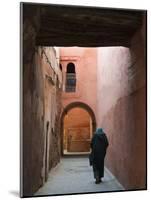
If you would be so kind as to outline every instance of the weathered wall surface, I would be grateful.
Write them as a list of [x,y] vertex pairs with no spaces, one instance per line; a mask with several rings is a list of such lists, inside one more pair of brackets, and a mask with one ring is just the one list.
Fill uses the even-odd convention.
[[[62,66],[63,74],[63,89],[62,98],[63,108],[72,102],[80,101],[88,105],[93,109],[94,113],[96,112],[96,74],[97,56],[97,52],[96,48],[84,48],[74,47],[70,47],[68,48],[61,48],[60,53],[60,57]],[[77,81],[76,86],[76,92],[69,93],[65,92],[65,91],[66,69],[69,62],[73,62],[75,65],[76,77]]]
[[25,196],[32,195],[32,194],[42,182],[41,170],[43,166],[44,140],[44,107],[43,109],[44,95],[43,90],[44,86],[42,72],[42,70],[38,62],[40,63],[40,60],[37,58],[36,60],[37,55],[34,56],[31,64],[24,65],[24,69],[23,77],[24,75],[23,84],[23,195]]
[[42,59],[41,66],[43,70],[44,90],[44,125],[45,139],[44,154],[43,169],[43,173],[44,171],[43,177],[47,178],[49,170],[57,164],[60,158],[60,146],[59,142],[60,138],[59,123],[58,118],[59,120],[61,109],[61,93],[62,77],[57,60],[56,61],[56,56],[54,48],[50,47],[44,47],[42,48],[41,49]]
[[106,159],[106,165],[123,185],[127,189],[142,189],[146,187],[146,77],[145,48],[145,32],[144,27],[132,37],[131,48],[129,49],[123,47],[115,48],[116,47],[108,48],[99,48],[98,52],[97,85],[97,120],[98,126],[103,127],[109,139],[109,146]]
[[[32,195],[38,186],[42,184],[41,172],[43,156],[43,148],[44,144],[43,135],[43,128],[44,112],[43,105],[40,103],[44,101],[43,88],[43,81],[37,81],[37,79],[42,80],[42,69],[36,66],[35,53],[35,45],[36,33],[39,28],[38,22],[39,16],[38,18],[40,12],[38,8],[31,10],[33,15],[34,16],[30,16],[29,12],[23,14],[23,63],[23,67],[22,71],[23,75],[22,87],[23,97],[23,105],[22,109],[23,113],[23,118],[22,122],[23,126],[23,131],[21,142],[22,155],[21,166],[21,171],[23,175],[21,185],[21,196],[27,196]],[[40,139],[36,143],[41,147],[35,148],[34,144],[36,137]],[[37,18],[37,22],[35,19],[33,18]],[[41,76],[38,79],[37,76]],[[35,132],[36,129],[36,135],[34,134]],[[36,162],[33,161],[36,160]]]
[[[60,134],[59,130],[58,121],[60,115],[61,107],[61,103],[60,99],[61,93],[61,76],[57,62],[55,58],[55,52],[53,48],[47,48],[37,47],[33,53],[30,63],[24,63],[23,68],[23,195],[28,196],[32,195],[47,179],[48,174],[49,170],[53,167],[59,162],[60,156]],[[23,53],[28,54],[28,51]]]

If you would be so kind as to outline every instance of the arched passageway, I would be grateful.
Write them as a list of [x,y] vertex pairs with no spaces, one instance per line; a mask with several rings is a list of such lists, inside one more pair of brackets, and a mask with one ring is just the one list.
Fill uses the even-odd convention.
[[61,135],[62,133],[61,139],[61,143],[62,155],[69,154],[75,154],[79,153],[81,154],[85,153],[89,153],[90,149],[90,142],[92,135],[96,128],[96,122],[95,115],[93,111],[87,104],[80,102],[73,102],[66,106],[66,107],[63,111],[61,118]]
[[92,137],[92,122],[91,117],[87,111],[82,108],[76,107],[77,108],[72,108],[65,116],[63,120],[63,152],[64,154],[75,153],[89,153],[90,149],[90,141]]
[[[126,61],[126,66],[123,61],[125,53],[121,51],[121,58],[117,57],[114,61],[109,58],[116,58],[112,53],[108,55],[106,50],[103,54],[99,49],[96,59],[98,81],[97,86],[97,105],[96,109],[99,114],[97,114],[97,122],[98,126],[103,125],[107,131],[110,141],[110,147],[107,162],[109,168],[126,189],[146,189],[146,146],[147,142],[146,137],[146,56],[146,11],[126,10],[103,9],[65,6],[54,6],[22,4],[24,12],[22,16],[23,29],[22,34],[27,37],[22,37],[24,42],[23,55],[23,111],[23,143],[22,152],[24,152],[22,162],[23,169],[22,170],[23,177],[22,181],[23,187],[22,196],[32,196],[44,182],[49,170],[59,163],[60,155],[60,140],[63,147],[63,138],[60,138],[60,128],[58,124],[61,108],[61,72],[56,76],[55,72],[57,61],[54,49],[49,47],[58,46],[69,47],[69,46],[92,47],[109,47],[118,46],[129,47],[131,59]],[[78,107],[82,107],[86,109],[92,118],[92,129],[95,130],[96,124],[94,113],[90,107],[80,102],[75,102],[67,106],[63,111],[61,118],[61,133],[63,133],[63,120],[67,112],[73,108]],[[51,154],[49,162],[44,162],[49,152]],[[48,110],[49,104],[46,102],[51,102],[52,107],[52,111]],[[48,148],[47,147],[46,138],[50,138]],[[49,166],[46,174],[44,172],[45,166]],[[47,122],[50,121],[49,130],[47,130]],[[102,64],[102,55],[106,58]],[[115,96],[115,85],[118,87]],[[123,86],[122,82],[129,83]],[[74,62],[75,56],[70,61]],[[85,35],[85,29],[89,31]],[[60,77],[60,83],[58,83],[58,77]],[[56,100],[55,97],[55,91],[57,91]],[[79,71],[75,70],[77,76]],[[69,81],[71,83],[77,84],[78,83]],[[71,185],[71,178],[68,183]],[[69,27],[68,30],[63,27]],[[94,68],[93,64],[90,68]],[[86,76],[82,80],[86,80]],[[67,94],[71,98],[71,94]],[[95,95],[91,95],[89,99]],[[60,65],[60,70],[63,69]],[[128,78],[125,74],[129,75]],[[73,96],[77,97],[74,93]],[[85,101],[80,99],[79,101]]]

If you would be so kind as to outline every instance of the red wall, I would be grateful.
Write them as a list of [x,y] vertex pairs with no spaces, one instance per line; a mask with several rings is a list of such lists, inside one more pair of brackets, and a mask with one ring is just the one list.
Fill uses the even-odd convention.
[[74,47],[70,47],[68,48],[61,48],[60,53],[61,58],[61,62],[63,69],[63,80],[64,84],[63,89],[65,86],[65,79],[66,67],[69,62],[73,62],[75,65],[76,77],[77,81],[76,92],[74,93],[69,93],[63,92],[62,95],[62,101],[63,107],[73,102],[79,101],[85,103],[91,107],[95,114],[96,110],[96,77],[97,53],[97,49],[95,48],[84,48]]
[[99,48],[98,52],[97,85],[97,125],[103,127],[109,139],[109,146],[106,158],[106,165],[126,189],[144,189],[146,186],[146,92],[146,88],[145,75],[146,71],[145,64],[145,49],[144,30],[142,27],[141,31],[135,34],[131,42],[131,47],[130,49],[122,47],[103,48]]

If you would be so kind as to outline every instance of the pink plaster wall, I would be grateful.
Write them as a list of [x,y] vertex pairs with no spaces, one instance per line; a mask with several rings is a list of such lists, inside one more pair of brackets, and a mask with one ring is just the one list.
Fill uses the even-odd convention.
[[129,49],[124,47],[104,47],[102,48],[98,48],[98,57],[97,78],[97,121],[98,127],[102,126],[102,122],[103,118],[106,114],[116,103],[118,99],[124,96],[128,95],[130,88],[129,90],[128,83],[129,79],[128,74],[128,68],[131,61],[131,57]]
[[[52,47],[37,47],[35,52],[33,52],[33,57],[31,63],[25,63],[23,73],[23,120],[23,159],[23,192],[24,196],[32,196],[44,183],[48,176],[49,170],[53,167],[59,162],[60,158],[60,132],[58,122],[60,116],[61,106],[60,96],[61,90],[58,86],[54,78],[54,71],[57,75],[59,67],[56,60],[54,55],[54,51]],[[49,62],[54,63],[51,68]],[[52,84],[51,78],[54,79],[54,84]],[[49,59],[47,61],[44,51]],[[29,52],[27,51],[27,57]],[[49,122],[49,128],[47,125]],[[32,41],[28,40],[32,43]]]
[[96,48],[84,48],[74,47],[70,47],[68,48],[61,48],[60,50],[61,62],[63,70],[63,83],[64,81],[63,89],[65,86],[65,79],[66,67],[69,62],[73,62],[75,65],[76,77],[77,81],[76,92],[74,93],[67,93],[63,91],[62,95],[62,99],[63,107],[73,102],[79,101],[85,103],[91,107],[95,114],[96,110],[96,78],[97,52]]
[[97,85],[97,125],[103,127],[109,139],[109,146],[106,158],[106,165],[126,189],[145,189],[146,185],[146,77],[145,54],[145,30],[143,26],[141,30],[137,32],[132,39],[130,49],[122,47],[99,48],[98,51]]

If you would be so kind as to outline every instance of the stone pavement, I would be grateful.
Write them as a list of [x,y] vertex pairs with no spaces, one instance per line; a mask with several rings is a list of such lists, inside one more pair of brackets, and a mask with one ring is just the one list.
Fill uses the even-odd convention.
[[67,156],[62,158],[60,163],[54,168],[53,168],[49,174],[49,175],[48,179],[44,186],[39,189],[35,194],[35,196],[46,195],[55,195],[64,194],[85,193],[98,192],[124,190],[122,186],[110,172],[105,168],[105,172],[103,180],[103,182],[99,184],[95,184],[95,179],[94,181],[92,168],[93,167],[89,166],[89,161],[87,156],[78,156],[70,157],[72,156]]

